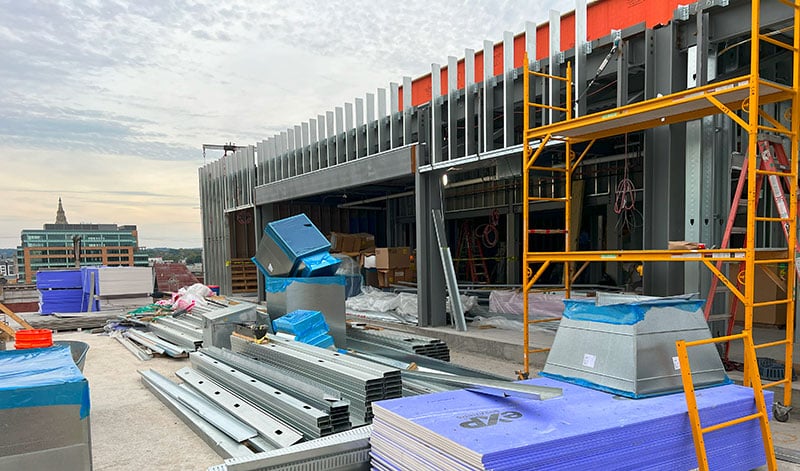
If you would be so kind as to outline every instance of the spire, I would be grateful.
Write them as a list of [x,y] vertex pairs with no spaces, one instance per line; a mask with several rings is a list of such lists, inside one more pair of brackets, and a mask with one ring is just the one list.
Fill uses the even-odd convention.
[[59,196],[59,200],[57,212],[55,224],[68,224],[62,204],[61,198]]

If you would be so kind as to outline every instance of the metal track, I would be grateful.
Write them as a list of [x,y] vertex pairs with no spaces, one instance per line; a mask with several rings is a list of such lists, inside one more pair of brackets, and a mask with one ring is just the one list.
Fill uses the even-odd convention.
[[325,411],[333,418],[340,415],[349,416],[349,401],[343,399],[340,391],[321,384],[315,380],[309,380],[305,377],[287,369],[268,365],[251,357],[216,347],[205,347],[199,352],[211,357],[278,389],[289,391],[296,397],[321,410]]
[[326,412],[316,408],[290,395],[292,391],[281,391],[234,368],[199,352],[195,352],[190,355],[192,366],[201,372],[206,374],[235,393],[247,399],[303,433],[306,438],[313,439],[333,433],[333,425],[330,415]]
[[153,358],[152,353],[140,347],[118,333],[111,336],[114,338],[127,349],[132,353],[140,360],[147,361]]
[[218,454],[225,458],[245,457],[255,454],[248,447],[234,440],[175,399],[164,390],[157,386],[148,373],[140,371],[145,386],[163,403]]
[[[237,337],[232,337],[232,349],[270,364],[280,366],[300,373],[306,377],[341,391],[342,395],[350,401],[351,421],[355,423],[371,421],[372,415],[371,402],[391,397],[399,397],[403,394],[401,387],[391,387],[387,388],[383,377],[347,366],[296,350],[289,348],[277,343],[271,343],[264,345],[256,344]],[[387,397],[384,391],[389,391],[392,395]]]
[[144,332],[133,329],[129,329],[122,334],[130,339],[152,350],[156,353],[162,354],[166,354],[172,357],[181,357],[186,355],[187,351],[182,347],[174,344],[158,337],[148,332]]
[[450,361],[450,352],[446,343],[439,339],[413,334],[392,331],[384,329],[379,330],[348,327],[347,331],[348,339],[353,338],[384,345],[418,355],[428,356],[434,358],[444,361]]
[[282,448],[296,443],[302,440],[303,436],[291,427],[262,411],[218,384],[209,376],[188,367],[184,367],[177,371],[176,375],[197,392],[213,403],[256,430],[260,436],[276,448]]
[[507,379],[501,376],[457,365],[447,362],[428,357],[413,354],[390,347],[363,340],[348,338],[348,346],[358,352],[367,353],[371,355],[377,355],[400,361],[407,363],[414,363],[421,367],[429,368],[452,374],[482,378],[502,380]]
[[231,458],[225,460],[224,464],[210,467],[207,471],[325,471],[335,469],[362,470],[368,470],[370,463],[369,452],[370,448],[369,441],[372,431],[372,426],[365,426],[359,428],[317,439],[282,449],[260,454],[250,457]]
[[153,370],[138,371],[147,385],[157,388],[179,402],[194,413],[203,418],[237,442],[241,443],[258,435],[256,430],[230,415],[188,388],[179,386]]
[[198,338],[175,330],[165,325],[157,323],[150,323],[149,326],[150,331],[159,337],[183,348],[189,351],[195,351],[198,347],[202,345],[202,338]]

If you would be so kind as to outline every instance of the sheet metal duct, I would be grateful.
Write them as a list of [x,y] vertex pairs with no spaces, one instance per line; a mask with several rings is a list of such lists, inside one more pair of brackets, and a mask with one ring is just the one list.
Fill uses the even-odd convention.
[[[711,337],[702,312],[703,301],[666,298],[626,303],[608,304],[609,300],[603,300],[603,306],[592,300],[564,300],[566,307],[545,366],[541,375],[589,386],[601,390],[635,398],[681,391],[682,385],[675,343],[679,339],[690,341],[706,339]],[[712,345],[702,345],[688,350],[695,387],[699,387],[729,382],[716,348]]]

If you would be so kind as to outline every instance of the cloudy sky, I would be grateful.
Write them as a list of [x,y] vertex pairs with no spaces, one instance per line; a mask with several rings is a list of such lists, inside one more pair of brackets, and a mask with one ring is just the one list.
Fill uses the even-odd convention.
[[277,1],[138,0],[129,2],[112,0],[73,1],[0,0],[0,173],[3,177],[0,208],[0,248],[17,246],[21,229],[35,229],[55,220],[58,197],[62,198],[68,222],[138,224],[141,246],[201,247],[197,168],[203,165],[202,143],[251,144],[395,81],[428,73],[432,62],[446,64],[448,55],[463,56],[464,48],[481,49],[484,38],[500,43],[504,31],[523,32],[525,21],[545,22],[550,8],[564,12],[574,9],[574,0],[469,0],[434,2],[421,0]]

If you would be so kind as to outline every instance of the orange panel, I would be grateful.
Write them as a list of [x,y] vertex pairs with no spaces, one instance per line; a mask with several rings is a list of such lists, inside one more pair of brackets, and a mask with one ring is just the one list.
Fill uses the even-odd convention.
[[[612,29],[623,29],[644,22],[647,28],[669,23],[677,6],[681,4],[681,0],[599,0],[589,4],[587,8],[587,36],[590,41],[609,35]],[[562,15],[560,29],[560,50],[566,50],[573,48],[575,43],[575,11]],[[412,81],[412,105],[417,106],[431,100],[431,84],[430,73]],[[549,25],[545,23],[538,26],[536,32],[536,59],[548,58],[549,46]],[[518,67],[522,66],[525,43],[524,33],[514,37],[514,66]],[[503,45],[500,41],[493,47],[494,61],[494,76],[503,73]],[[480,83],[483,79],[483,51],[479,51],[475,58],[475,80]],[[458,62],[458,88],[464,88],[464,63],[463,59]],[[441,89],[439,93],[443,95],[447,93],[447,69],[443,68],[441,74]],[[402,88],[400,87],[400,106],[402,110]]]

